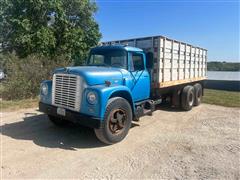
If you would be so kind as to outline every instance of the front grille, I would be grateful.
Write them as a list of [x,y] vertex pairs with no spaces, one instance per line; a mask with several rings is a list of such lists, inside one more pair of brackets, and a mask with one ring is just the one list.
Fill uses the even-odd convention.
[[54,74],[53,79],[53,87],[52,96],[53,98],[52,103],[57,106],[62,107],[73,110],[78,111],[80,110],[81,92],[80,83],[81,79],[80,76],[75,75],[71,74]]

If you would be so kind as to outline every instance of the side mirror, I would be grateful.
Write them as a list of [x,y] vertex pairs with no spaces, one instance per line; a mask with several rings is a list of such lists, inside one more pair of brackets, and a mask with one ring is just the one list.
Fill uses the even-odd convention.
[[147,52],[146,55],[146,68],[148,69],[152,69],[154,64],[154,60],[153,53],[151,52]]

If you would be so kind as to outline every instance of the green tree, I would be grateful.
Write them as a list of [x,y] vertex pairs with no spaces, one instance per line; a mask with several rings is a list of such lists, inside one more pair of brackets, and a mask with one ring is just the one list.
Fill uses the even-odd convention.
[[224,62],[226,61],[220,62],[218,62],[214,61],[216,62],[212,61],[214,62],[209,62],[207,63],[207,67],[208,71],[240,71],[240,63],[236,62],[235,63],[233,62]]
[[55,57],[63,54],[68,57],[80,60],[79,59],[85,58],[87,53],[91,47],[96,45],[100,39],[101,36],[98,25],[94,19],[94,14],[97,10],[96,3],[90,0],[14,0],[2,0],[0,10],[0,39],[3,51],[14,52],[20,57],[25,57],[32,54],[38,54],[50,57]]

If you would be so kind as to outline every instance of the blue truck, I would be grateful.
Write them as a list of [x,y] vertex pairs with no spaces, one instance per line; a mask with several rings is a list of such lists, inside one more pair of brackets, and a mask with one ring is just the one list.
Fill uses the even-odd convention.
[[203,96],[204,81],[206,74],[207,50],[161,36],[148,37],[118,41],[106,42],[101,45],[91,49],[86,65],[80,66],[59,68],[55,69],[51,80],[44,80],[41,84],[39,110],[47,114],[50,121],[59,126],[64,126],[70,121],[85,126],[93,128],[98,139],[104,143],[109,144],[113,144],[119,142],[125,138],[131,126],[132,121],[138,121],[140,117],[151,114],[155,110],[155,106],[161,104],[162,100],[170,99],[173,106],[179,107],[187,111],[200,104]]

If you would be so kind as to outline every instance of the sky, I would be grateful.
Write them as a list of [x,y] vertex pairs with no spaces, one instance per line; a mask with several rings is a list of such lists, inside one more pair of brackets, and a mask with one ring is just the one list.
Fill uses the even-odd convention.
[[171,1],[161,0],[96,0],[98,11],[95,16],[96,20],[99,24],[102,35],[101,41],[117,40],[156,35],[161,35],[208,49],[208,61],[222,61],[233,62],[240,61],[239,32],[240,22],[239,24],[239,19],[240,0],[227,0],[223,1],[217,0],[213,1],[207,0],[186,1],[174,0]]

